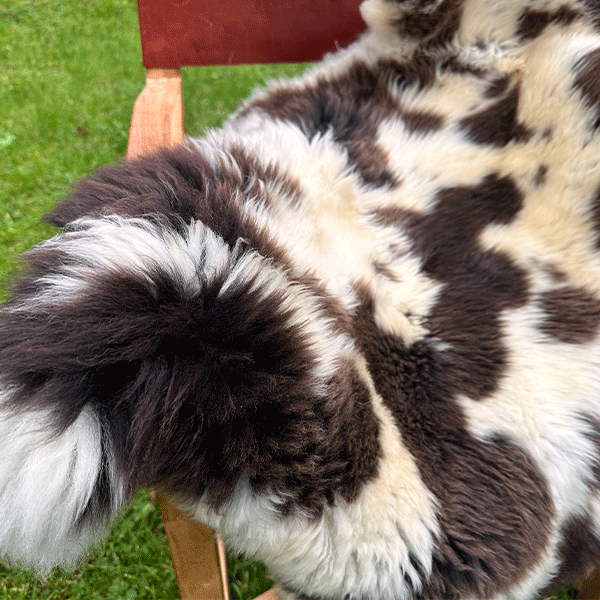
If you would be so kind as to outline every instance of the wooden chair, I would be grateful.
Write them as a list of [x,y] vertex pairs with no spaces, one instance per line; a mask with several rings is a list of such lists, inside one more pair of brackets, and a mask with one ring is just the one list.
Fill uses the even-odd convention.
[[[159,146],[168,146],[180,142],[185,134],[181,80],[181,67],[189,66],[315,61],[326,52],[351,42],[364,27],[358,11],[361,0],[291,0],[274,2],[267,0],[138,0],[138,7],[144,66],[147,70],[146,85],[134,105],[127,155],[133,157]],[[224,549],[211,529],[192,521],[160,496],[159,501],[182,600],[229,600]],[[273,591],[261,595],[260,600],[277,600]]]

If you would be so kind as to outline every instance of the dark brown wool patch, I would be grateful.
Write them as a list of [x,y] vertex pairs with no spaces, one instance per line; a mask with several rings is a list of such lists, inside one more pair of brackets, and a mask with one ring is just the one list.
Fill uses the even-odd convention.
[[459,27],[462,14],[463,0],[445,0],[434,10],[430,12],[410,12],[403,16],[397,23],[397,28],[402,35],[407,35],[421,39],[424,46],[429,47],[444,45],[452,39]]
[[390,264],[379,261],[373,263],[373,268],[375,273],[391,281],[398,282],[398,278],[393,272],[390,267]]
[[[389,60],[383,61],[372,67],[360,62],[354,63],[347,73],[331,79],[322,78],[314,84],[301,87],[281,88],[249,104],[241,115],[257,110],[268,115],[272,118],[289,121],[299,126],[310,140],[317,135],[332,131],[335,141],[346,149],[350,161],[367,184],[377,186],[396,186],[400,183],[388,168],[388,159],[386,153],[377,143],[377,128],[383,120],[392,117],[402,116],[399,106],[389,90],[393,86],[402,88],[407,85],[430,85],[435,80],[435,65],[429,58],[416,54],[410,62],[403,63]],[[436,125],[439,121],[429,114],[420,116],[408,114],[408,121],[416,128]]]
[[484,109],[464,118],[460,124],[465,130],[470,139],[477,143],[503,147],[512,141],[519,142],[527,142],[531,136],[531,131],[517,120],[520,90],[517,84],[511,90]]
[[547,165],[543,164],[538,167],[538,168],[534,177],[534,183],[538,188],[546,183],[548,169]]
[[561,529],[558,553],[561,563],[559,572],[554,583],[555,586],[573,585],[577,586],[581,584],[589,577],[600,562],[600,540],[594,532],[595,527],[590,517],[574,517]]
[[513,444],[500,438],[484,442],[474,439],[468,432],[463,415],[456,402],[454,385],[449,381],[447,360],[432,346],[425,341],[407,347],[396,337],[382,333],[375,325],[371,301],[365,292],[364,301],[357,315],[356,334],[378,391],[393,414],[405,444],[416,460],[422,479],[438,500],[440,532],[434,552],[432,573],[419,596],[428,600],[444,598],[491,597],[513,587],[538,561],[548,539],[553,508],[546,483],[527,454]]
[[396,209],[379,210],[377,216],[384,225],[400,227],[412,237],[414,251],[424,259],[423,271],[445,284],[425,324],[431,333],[448,344],[449,348],[440,358],[444,363],[444,378],[455,393],[465,394],[474,399],[482,398],[493,392],[504,369],[506,351],[502,343],[499,316],[502,310],[520,307],[527,299],[526,276],[504,254],[481,250],[477,241],[480,232],[490,223],[507,224],[515,217],[522,205],[522,195],[511,178],[489,175],[477,186],[450,188],[439,191],[437,208],[430,214],[424,215]]
[[[549,534],[553,507],[544,479],[525,452],[503,438],[480,442],[470,435],[455,397],[462,394],[475,400],[494,392],[505,370],[506,355],[499,316],[503,310],[522,306],[528,299],[526,275],[504,255],[481,249],[477,241],[482,230],[491,223],[509,224],[522,207],[522,195],[511,178],[491,174],[475,186],[450,188],[439,192],[435,209],[428,216],[395,209],[380,210],[377,216],[384,225],[401,227],[412,239],[414,251],[423,258],[423,272],[445,284],[425,324],[436,343],[431,345],[427,340],[406,347],[401,339],[380,332],[374,322],[372,301],[367,291],[362,291],[363,302],[357,315],[356,334],[379,392],[395,416],[403,438],[417,462],[423,480],[439,501],[442,533],[435,550],[433,572],[422,593],[423,599],[489,597],[514,585],[538,560]],[[437,341],[445,342],[447,348],[440,351]]]
[[424,134],[437,131],[441,129],[444,123],[444,116],[428,111],[413,111],[403,110],[401,113],[404,124],[411,133],[422,133]]
[[587,436],[592,442],[596,449],[596,459],[592,466],[592,471],[594,478],[590,485],[597,491],[600,491],[600,420],[589,414],[583,414],[581,418],[585,424],[589,429]]
[[555,283],[565,283],[568,279],[566,274],[562,271],[555,265],[551,263],[547,263],[543,265],[545,273],[547,273],[552,278]]
[[[284,204],[297,205],[301,203],[302,195],[302,188],[300,182],[283,172],[273,163],[262,164],[257,157],[240,146],[236,146],[228,150],[235,162],[235,166],[239,168],[241,176],[239,186],[245,197],[264,205],[269,206],[273,199],[270,194],[265,193],[265,185],[273,189],[277,196],[276,201],[279,205]],[[224,167],[222,170],[227,171]]]
[[[316,276],[304,273],[298,275],[294,273],[293,279],[294,283],[300,284],[311,291],[310,292],[320,300],[320,307],[324,314],[331,320],[330,325],[337,333],[351,334],[352,329],[353,311],[345,306],[338,296],[332,294],[326,287],[322,280],[318,279]],[[291,270],[287,275],[292,278]]]
[[600,5],[598,4],[598,0],[584,0],[584,5],[586,6],[588,14],[594,26],[598,29],[600,29]]
[[508,88],[511,78],[509,74],[504,74],[493,79],[490,83],[484,94],[484,97],[489,98],[497,98],[503,96],[507,92]]
[[567,6],[562,6],[554,11],[541,11],[528,8],[525,9],[519,19],[517,35],[522,41],[526,41],[534,39],[540,35],[549,25],[554,24],[566,26],[570,24],[582,15],[580,12]]
[[575,67],[576,78],[574,84],[575,88],[579,90],[582,95],[587,106],[595,112],[595,119],[592,127],[597,128],[600,124],[600,49],[596,49],[588,54],[579,61]]
[[237,166],[233,168],[226,164],[213,168],[198,150],[182,146],[170,149],[162,149],[152,154],[115,166],[104,167],[75,184],[73,192],[45,217],[46,222],[62,227],[81,217],[114,214],[126,217],[141,217],[156,215],[169,221],[175,229],[192,220],[199,220],[223,238],[230,248],[234,248],[241,240],[264,256],[272,258],[283,264],[290,264],[286,251],[249,216],[243,205],[251,200],[269,205],[272,201],[261,183],[270,183],[278,192],[278,202],[287,195],[289,204],[299,203],[302,193],[296,182],[277,170],[273,165],[263,166],[256,158],[239,148],[231,149]]
[[596,191],[595,195],[592,200],[591,205],[589,210],[590,216],[589,215],[590,222],[597,237],[595,245],[596,250],[600,250],[600,186]]
[[440,71],[464,75],[470,75],[480,79],[488,77],[489,73],[488,69],[466,62],[458,57],[457,55],[451,55],[440,62]]
[[540,305],[546,316],[540,327],[541,331],[565,343],[579,344],[588,342],[596,338],[600,325],[600,301],[584,289],[565,286],[543,294],[540,301]]
[[[324,398],[314,398],[306,391],[311,382],[273,372],[267,377],[263,377],[262,390],[247,388],[253,375],[240,373],[239,391],[230,401],[230,413],[214,419],[207,415],[199,419],[193,405],[172,420],[168,441],[171,446],[162,445],[163,451],[144,446],[143,464],[152,465],[150,475],[171,493],[182,494],[198,498],[205,489],[210,502],[217,508],[227,499],[237,478],[244,472],[256,493],[280,493],[287,501],[278,507],[284,514],[298,507],[311,516],[316,518],[325,506],[334,502],[336,492],[349,501],[355,500],[364,484],[376,476],[380,451],[377,420],[372,410],[368,390],[350,370],[342,367]],[[191,446],[172,448],[172,439],[191,441]],[[144,418],[143,424],[146,435],[138,435],[140,442],[149,435],[152,425]],[[237,383],[229,372],[222,382],[232,388]],[[243,406],[239,392],[252,399],[252,404]],[[185,470],[178,472],[173,470],[174,464],[185,464]],[[163,472],[157,471],[157,465],[163,466]],[[248,355],[244,360],[247,364],[252,359]]]
[[[52,409],[59,432],[75,420],[85,405],[91,404],[110,433],[118,467],[130,495],[141,486],[156,486],[174,494],[197,499],[205,492],[216,508],[227,499],[240,475],[245,474],[257,492],[277,491],[315,517],[337,492],[351,502],[366,482],[376,476],[379,457],[378,422],[372,410],[369,391],[350,365],[342,362],[322,394],[313,392],[312,372],[316,359],[301,326],[289,324],[294,309],[282,305],[284,289],[265,296],[260,286],[248,280],[222,290],[228,272],[240,255],[234,255],[232,264],[204,274],[199,264],[202,289],[191,293],[157,264],[149,277],[126,272],[98,273],[90,287],[68,302],[57,301],[52,308],[53,320],[38,312],[0,313],[0,368],[4,382],[20,390],[14,398],[15,410]],[[47,274],[60,273],[64,266],[59,252],[48,258],[41,247],[32,254],[31,262],[43,264]],[[37,289],[30,277],[17,287],[8,307],[24,303]],[[106,478],[99,478],[93,501],[98,503],[105,494]],[[41,271],[35,264],[32,273]]]

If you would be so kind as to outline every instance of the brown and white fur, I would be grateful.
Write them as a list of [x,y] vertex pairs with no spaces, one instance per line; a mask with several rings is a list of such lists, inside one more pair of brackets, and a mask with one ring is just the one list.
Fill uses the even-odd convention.
[[327,58],[298,79],[278,82],[251,97],[222,128],[147,157],[102,169],[80,183],[47,218],[65,231],[28,253],[28,267],[0,313],[0,550],[8,559],[44,570],[75,562],[140,486],[158,486],[199,519],[217,528],[231,548],[264,561],[286,599],[528,599],[554,584],[578,582],[600,558],[600,1],[590,0],[367,0],[360,9],[370,29],[353,45]]

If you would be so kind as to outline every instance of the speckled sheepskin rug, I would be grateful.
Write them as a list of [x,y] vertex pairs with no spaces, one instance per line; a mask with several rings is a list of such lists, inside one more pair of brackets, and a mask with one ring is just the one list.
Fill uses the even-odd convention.
[[0,313],[0,552],[12,561],[45,569],[75,563],[140,486],[158,486],[196,517],[221,531],[227,545],[265,562],[286,600],[527,599],[557,583],[579,581],[600,557],[600,4],[599,0],[367,0],[360,9],[370,29],[353,45],[330,56],[299,79],[278,82],[254,95],[221,129],[142,159],[103,169],[81,181],[47,218],[65,231],[29,252],[28,269]]

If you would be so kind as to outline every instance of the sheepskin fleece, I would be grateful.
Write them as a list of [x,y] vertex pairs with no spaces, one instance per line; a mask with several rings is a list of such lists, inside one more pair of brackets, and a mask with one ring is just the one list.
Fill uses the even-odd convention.
[[80,182],[47,218],[65,231],[28,253],[27,268],[0,312],[0,554],[45,572],[57,564],[72,565],[140,486],[158,486],[196,517],[219,530],[230,547],[266,562],[284,600],[405,600],[530,599],[553,585],[580,582],[600,559],[600,8],[599,0],[366,0],[360,9],[369,28],[355,44],[328,57],[300,78],[276,82],[253,95],[219,130],[122,165],[104,168]]

